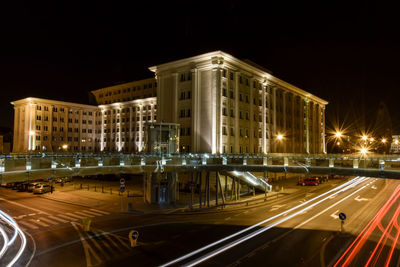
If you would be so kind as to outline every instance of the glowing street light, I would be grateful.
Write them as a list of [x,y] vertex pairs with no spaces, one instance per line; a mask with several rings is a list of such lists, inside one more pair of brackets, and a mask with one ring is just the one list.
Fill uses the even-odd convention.
[[394,143],[397,145],[399,144],[399,140],[396,139]]
[[67,150],[68,146],[69,145],[65,144],[61,147],[65,150]]
[[336,132],[335,135],[338,139],[339,138],[342,136],[342,133],[340,132]]
[[363,137],[362,135],[362,140],[365,141],[369,138],[368,137],[364,135]]
[[279,134],[278,133],[277,138],[278,140],[282,140],[283,139],[283,135]]
[[387,141],[387,139],[386,138],[382,138],[381,142],[384,143],[388,142]]
[[29,131],[29,135],[31,136],[35,135],[35,131],[31,131],[33,130]]
[[362,152],[360,153],[364,155],[368,152],[367,148],[361,148],[360,152]]
[[372,136],[369,140],[370,140],[371,143],[372,141],[373,143],[374,139]]

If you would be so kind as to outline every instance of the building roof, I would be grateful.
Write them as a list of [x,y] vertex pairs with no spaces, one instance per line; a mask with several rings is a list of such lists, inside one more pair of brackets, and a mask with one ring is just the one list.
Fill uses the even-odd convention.
[[39,103],[49,104],[49,105],[53,104],[77,107],[79,108],[96,109],[98,108],[98,106],[81,104],[77,103],[60,101],[56,100],[45,99],[41,98],[30,97],[18,100],[11,102],[12,106],[13,105],[30,103],[34,104]]
[[161,72],[167,72],[171,70],[175,71],[179,71],[180,68],[184,68],[190,65],[197,68],[226,67],[233,69],[239,69],[250,76],[256,75],[254,76],[264,83],[268,83],[269,82],[285,88],[295,93],[324,105],[328,105],[328,101],[318,97],[291,84],[280,79],[272,75],[270,71],[252,62],[244,61],[236,58],[229,54],[219,50],[191,57],[170,62],[150,67],[149,70],[156,73]]

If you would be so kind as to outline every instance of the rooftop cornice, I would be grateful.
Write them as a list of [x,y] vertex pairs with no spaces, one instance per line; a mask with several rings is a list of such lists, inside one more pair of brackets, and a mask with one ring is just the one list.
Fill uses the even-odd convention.
[[271,81],[280,86],[306,98],[310,99],[324,105],[328,105],[327,101],[297,87],[274,76],[270,73],[246,62],[238,59],[229,54],[219,50],[217,51],[211,52],[196,56],[174,61],[150,67],[149,70],[156,73],[156,75],[160,72],[167,72],[172,69],[177,70],[183,68],[188,65],[199,67],[203,69],[218,67],[227,67],[236,70],[240,69],[246,72],[246,75],[252,74],[253,77],[262,81]]
[[17,106],[15,105],[26,104],[40,104],[57,105],[61,105],[69,107],[83,108],[90,109],[98,109],[98,106],[92,105],[88,105],[76,103],[62,101],[54,100],[39,98],[31,97],[30,97],[22,99],[11,102],[12,105]]
[[135,104],[139,105],[143,103],[147,104],[147,102],[157,101],[157,97],[151,97],[147,98],[139,99],[123,102],[115,102],[115,103],[99,105],[98,107],[102,109],[112,108],[114,107],[123,106],[121,107],[131,104]]

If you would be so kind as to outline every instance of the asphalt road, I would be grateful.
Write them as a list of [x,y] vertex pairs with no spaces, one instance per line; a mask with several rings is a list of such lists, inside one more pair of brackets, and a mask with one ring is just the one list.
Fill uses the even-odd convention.
[[[346,186],[342,180],[333,180],[316,187],[296,187],[293,193],[260,204],[214,211],[186,213],[157,214],[123,213],[102,210],[96,208],[68,204],[46,199],[27,193],[0,188],[0,209],[12,216],[29,237],[27,249],[18,264],[24,267],[33,255],[30,266],[158,266],[170,262],[199,249],[204,249],[180,261],[172,262],[174,266],[189,264],[244,266],[257,265],[302,266],[322,266],[334,264],[390,197],[399,182],[394,180],[374,179],[361,179],[356,183]],[[138,246],[131,249],[128,234],[133,229],[139,231]],[[368,255],[369,247],[365,246],[364,250],[356,251],[360,254],[349,263],[353,264],[361,263]],[[381,219],[384,228],[390,221],[390,215],[396,213],[396,206],[392,205]],[[84,232],[81,223],[83,217],[92,217],[91,232]],[[346,233],[340,234],[341,227],[338,215],[341,211],[347,215],[344,226]],[[372,246],[380,240],[379,230],[375,230],[368,245]],[[236,233],[236,235],[211,247],[203,247]],[[342,191],[335,189],[342,185]],[[392,229],[394,238],[397,233]]]

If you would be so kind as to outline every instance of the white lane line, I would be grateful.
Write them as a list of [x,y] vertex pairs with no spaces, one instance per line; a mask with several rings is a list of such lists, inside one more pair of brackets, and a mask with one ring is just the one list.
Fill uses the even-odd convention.
[[39,218],[40,220],[54,225],[58,225],[58,223],[53,221],[53,220],[48,219],[43,217]]
[[66,219],[70,221],[75,221],[78,219],[74,218],[60,214],[56,216]]
[[71,213],[65,213],[66,215],[71,217],[79,219],[83,219],[84,218],[88,216],[84,216]]
[[40,221],[41,220],[35,219],[31,219],[28,221],[30,221],[41,226],[45,227],[49,227],[49,225],[45,223]]
[[76,214],[81,215],[87,217],[96,217],[93,215],[81,212],[73,212]]
[[25,205],[9,200],[2,198],[0,198],[0,201],[4,201],[12,204],[18,206],[28,209],[32,210],[38,213],[43,214],[50,215],[50,214],[44,211],[33,208],[29,206]]
[[333,219],[337,219],[340,217],[336,214],[338,214],[339,210],[336,210],[335,212],[330,215],[330,217],[332,217]]
[[53,220],[58,221],[62,223],[66,223],[69,222],[69,221],[61,219],[62,218],[59,218],[52,216],[47,217]]
[[273,205],[271,209],[269,210],[270,212],[273,211],[280,209],[280,208],[286,206],[284,205]]
[[19,221],[18,224],[21,224],[31,229],[39,229],[38,227],[27,222],[23,221]]
[[108,212],[107,212],[94,209],[89,209],[92,211],[100,213],[107,215],[111,214]]
[[[86,265],[87,266],[95,266],[100,264],[101,262],[102,264],[102,260],[95,250],[92,248],[83,236],[79,228],[75,223],[71,222],[72,225],[78,233],[85,253]],[[92,263],[92,256],[97,263],[95,262]]]
[[97,216],[102,216],[105,214],[97,213],[92,211],[82,210],[84,211],[80,211],[88,214],[91,214]]
[[96,234],[105,236],[108,241],[113,244],[114,248],[115,247],[122,252],[123,252],[123,249],[119,246],[118,245],[109,235],[110,234],[106,232],[102,233],[98,231],[96,231]]

